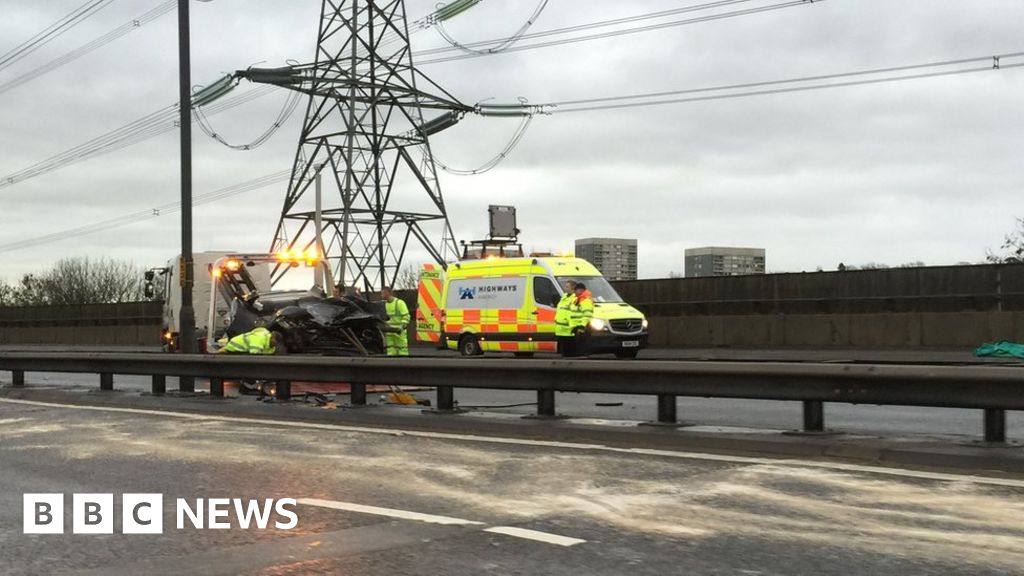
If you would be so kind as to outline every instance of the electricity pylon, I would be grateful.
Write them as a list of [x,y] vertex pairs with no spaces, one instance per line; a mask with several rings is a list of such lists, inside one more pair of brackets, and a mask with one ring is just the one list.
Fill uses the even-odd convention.
[[[336,281],[370,290],[394,282],[410,245],[425,249],[426,255],[441,264],[457,253],[427,136],[454,124],[467,112],[472,111],[413,67],[403,0],[323,0],[314,63],[281,68],[238,71],[237,76],[301,91],[309,95],[300,141],[272,250],[306,250],[317,247],[317,223],[322,234],[324,255],[330,263]],[[423,113],[431,109],[444,112],[425,123]],[[275,271],[275,282],[287,271],[286,267]],[[322,185],[322,208],[316,192]]]

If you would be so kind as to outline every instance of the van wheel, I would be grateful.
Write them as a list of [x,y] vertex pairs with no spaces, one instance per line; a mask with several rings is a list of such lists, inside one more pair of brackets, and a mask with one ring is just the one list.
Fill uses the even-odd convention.
[[534,353],[532,352],[513,352],[514,356],[520,358],[530,358],[534,357]]
[[634,359],[637,357],[639,350],[637,349],[628,349],[626,350],[621,350],[615,351],[615,357],[622,359]]
[[483,354],[482,349],[476,337],[467,333],[461,337],[459,341],[459,350],[462,356],[478,356]]

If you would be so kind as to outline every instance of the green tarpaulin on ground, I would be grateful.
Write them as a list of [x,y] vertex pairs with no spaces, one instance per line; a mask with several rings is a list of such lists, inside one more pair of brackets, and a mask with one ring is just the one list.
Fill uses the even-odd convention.
[[995,357],[1014,357],[1024,359],[1024,344],[1015,343],[1006,341],[1002,341],[994,344],[986,343],[974,350],[974,355],[980,357],[988,356]]

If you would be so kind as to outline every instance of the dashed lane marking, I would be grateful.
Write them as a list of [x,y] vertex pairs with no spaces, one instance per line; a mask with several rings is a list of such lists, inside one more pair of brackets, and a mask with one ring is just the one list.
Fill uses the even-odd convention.
[[[337,501],[311,498],[301,498],[296,501],[303,505],[374,515],[406,520],[445,525],[476,526],[485,526],[483,522],[437,515]],[[512,537],[566,547],[584,543],[586,540],[539,531],[509,526],[493,526],[483,529],[484,532],[506,535]]]
[[457,518],[386,508],[338,501],[309,498],[301,498],[296,501],[304,505],[360,513],[435,524],[448,525],[483,525],[485,523]]
[[513,537],[531,540],[565,547],[572,546],[586,542],[585,540],[517,527],[503,526],[496,526],[484,529],[485,532],[507,535]]

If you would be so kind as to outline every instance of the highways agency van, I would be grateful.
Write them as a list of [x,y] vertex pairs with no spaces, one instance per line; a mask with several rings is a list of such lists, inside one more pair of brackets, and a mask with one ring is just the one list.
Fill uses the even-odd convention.
[[525,356],[538,352],[556,352],[555,321],[556,308],[567,280],[582,281],[591,292],[595,306],[593,319],[588,326],[586,335],[588,350],[593,353],[613,353],[620,358],[633,358],[648,342],[647,321],[641,313],[623,300],[595,266],[582,259],[569,257],[534,257],[530,258],[494,258],[466,261],[450,264],[446,272],[436,265],[425,265],[421,271],[416,318],[417,340],[435,343],[468,356],[491,352],[510,352]]

